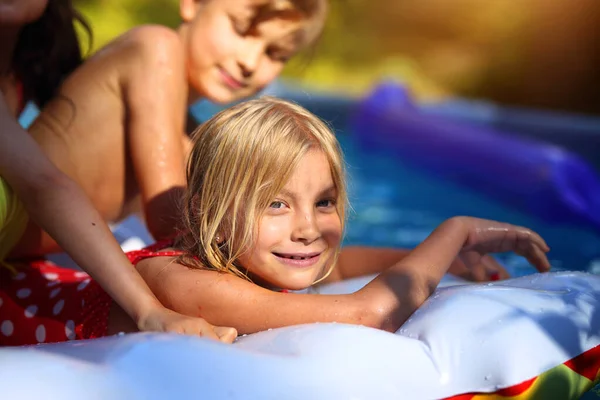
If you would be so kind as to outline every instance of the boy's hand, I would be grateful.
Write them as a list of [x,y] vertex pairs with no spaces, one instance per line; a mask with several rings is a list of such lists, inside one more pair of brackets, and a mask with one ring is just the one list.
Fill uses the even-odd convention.
[[138,321],[137,326],[140,331],[172,332],[181,334],[202,336],[217,340],[226,343],[232,343],[237,336],[237,332],[235,328],[213,326],[205,320],[201,318],[185,316],[161,306],[156,306],[148,313]]
[[541,272],[547,272],[550,268],[550,264],[545,253],[549,252],[549,247],[541,237],[530,229],[505,223],[482,219],[469,217],[461,217],[461,219],[468,229],[468,236],[460,256],[465,263],[467,267],[471,268],[476,265],[481,263],[484,256],[488,253],[495,253],[511,251],[526,258],[529,262]]

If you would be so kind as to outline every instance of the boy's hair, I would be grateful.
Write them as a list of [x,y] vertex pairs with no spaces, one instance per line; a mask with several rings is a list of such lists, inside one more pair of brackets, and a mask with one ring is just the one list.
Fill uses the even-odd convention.
[[17,78],[22,82],[24,91],[24,99],[33,101],[40,107],[52,98],[65,77],[78,67],[82,62],[82,55],[74,23],[76,22],[80,24],[91,40],[91,31],[89,26],[82,16],[73,7],[71,0],[49,0],[43,15],[37,20],[25,26],[20,33],[13,58],[12,68]]
[[301,27],[294,36],[293,40],[293,44],[299,48],[304,48],[315,43],[322,32],[325,24],[328,10],[328,4],[327,0],[266,0],[265,3],[258,6],[256,15],[252,16],[255,23],[273,18],[279,18],[294,23],[298,23]]
[[327,14],[327,0],[271,0],[259,9],[259,13],[255,18],[259,20],[268,18],[275,15],[293,21],[303,21],[302,28],[295,39],[296,44],[299,48],[303,48],[316,42],[323,30]]
[[[197,128],[193,134],[194,145],[188,162],[187,175],[188,187],[184,202],[184,234],[180,237],[178,245],[186,252],[178,261],[190,267],[204,268],[231,273],[248,279],[246,274],[236,260],[254,245],[256,237],[256,227],[264,211],[286,184],[298,162],[310,149],[318,149],[326,155],[337,192],[336,208],[343,227],[347,202],[347,197],[343,157],[337,140],[331,130],[320,120],[302,107],[289,102],[269,97],[263,97],[238,104],[219,113]],[[324,278],[333,270],[339,249],[329,269],[320,279]]]

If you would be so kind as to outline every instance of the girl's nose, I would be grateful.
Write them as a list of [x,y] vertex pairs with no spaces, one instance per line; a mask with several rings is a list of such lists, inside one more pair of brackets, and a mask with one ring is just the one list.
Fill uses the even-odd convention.
[[292,234],[292,241],[300,241],[306,243],[311,243],[316,240],[320,237],[320,232],[313,212],[306,212],[298,215],[295,221],[295,225]]

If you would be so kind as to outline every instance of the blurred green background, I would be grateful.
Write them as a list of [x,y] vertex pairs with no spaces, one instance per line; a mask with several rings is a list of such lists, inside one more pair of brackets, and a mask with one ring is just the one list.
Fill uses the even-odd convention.
[[[333,0],[327,25],[323,37],[312,53],[293,60],[286,69],[284,76],[299,80],[311,87],[337,90],[355,94],[362,93],[382,78],[392,78],[405,82],[420,100],[433,100],[450,94],[495,101],[499,103],[596,114],[600,112],[600,0]],[[158,23],[174,27],[179,23],[178,0],[76,0],[75,4],[90,21],[94,33],[93,50],[98,49],[120,33],[134,26],[147,23]]]

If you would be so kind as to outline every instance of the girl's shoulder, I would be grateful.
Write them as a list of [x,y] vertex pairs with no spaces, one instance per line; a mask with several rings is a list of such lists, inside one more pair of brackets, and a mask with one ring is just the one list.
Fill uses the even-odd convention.
[[175,246],[173,240],[163,240],[139,250],[126,252],[128,258],[141,275],[147,278],[155,277],[161,275],[163,279],[168,277],[172,273],[180,273],[192,270],[199,272],[207,272],[209,277],[216,272],[201,266],[194,268],[190,267],[179,261],[179,257],[186,253]]
[[184,252],[174,247],[173,240],[163,240],[138,250],[129,251],[126,254],[129,260],[134,266],[140,262],[144,260],[151,259],[159,257],[177,257],[184,254]]

